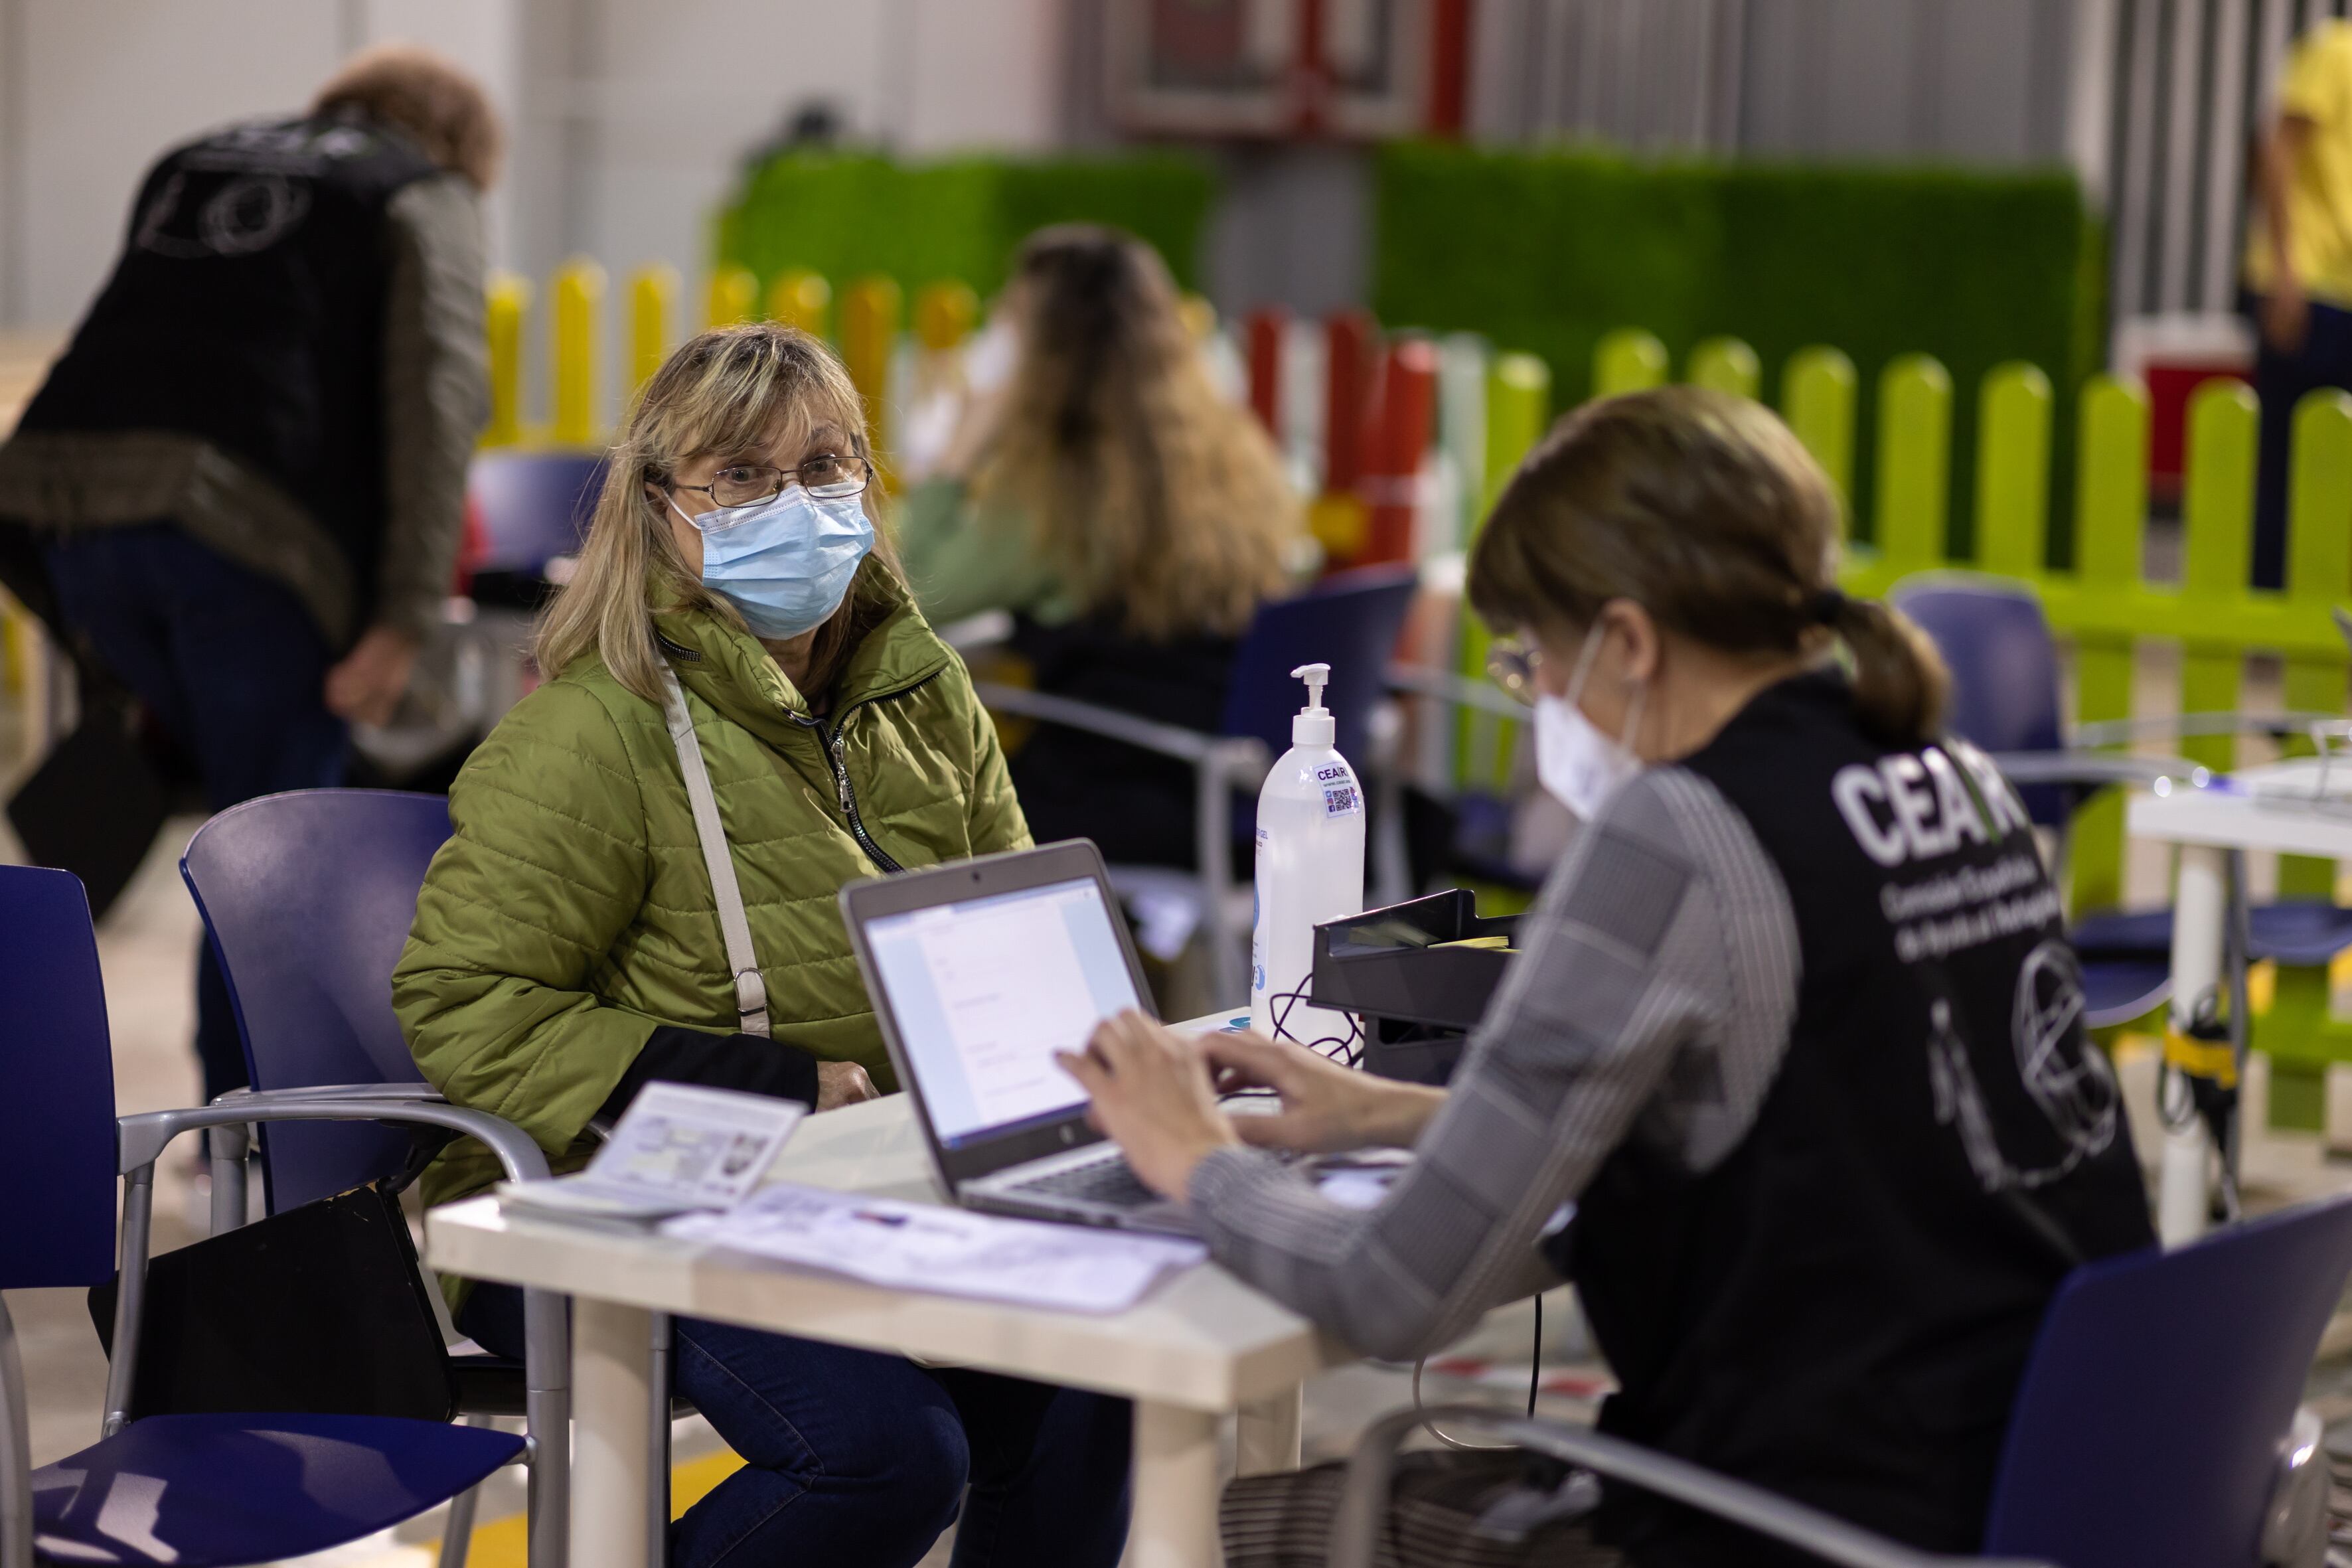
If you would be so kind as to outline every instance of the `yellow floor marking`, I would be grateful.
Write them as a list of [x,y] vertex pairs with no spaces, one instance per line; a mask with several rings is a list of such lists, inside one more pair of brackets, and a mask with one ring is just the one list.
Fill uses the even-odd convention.
[[[467,1568],[527,1568],[527,1518],[520,1513],[480,1525],[474,1531],[468,1547]],[[742,1466],[743,1461],[731,1451],[723,1450],[679,1464],[671,1471],[672,1518],[676,1519]]]

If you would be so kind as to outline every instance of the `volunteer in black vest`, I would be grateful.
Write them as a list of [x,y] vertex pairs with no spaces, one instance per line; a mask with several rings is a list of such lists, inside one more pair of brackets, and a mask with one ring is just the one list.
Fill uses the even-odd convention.
[[[2074,1266],[2153,1241],[2116,1081],[2083,1031],[2080,973],[2017,796],[1980,752],[1938,732],[1945,674],[1915,626],[1834,587],[1838,507],[1829,482],[1785,426],[1758,404],[1689,387],[1598,402],[1565,418],[1515,476],[1475,548],[1469,597],[1511,647],[1497,672],[1533,699],[1539,775],[1584,822],[1521,928],[1516,958],[1449,1090],[1390,1083],[1249,1036],[1185,1041],[1129,1014],[1066,1062],[1145,1181],[1187,1202],[1223,1263],[1370,1353],[1409,1359],[1448,1343],[1491,1305],[1571,1278],[1618,1384],[1601,1426],[1935,1551],[1974,1550],[2013,1392],[2048,1297]],[[1528,1561],[1703,1567],[1798,1561],[1706,1518],[1612,1488],[1595,1518],[1549,1522],[1522,1544]],[[1319,1563],[1338,1477],[1329,1468],[1235,1483],[1223,1511],[1229,1563]],[[1408,1458],[1397,1504],[1462,1526],[1521,1475],[1512,1459],[1435,1452]],[[1339,1205],[1268,1150],[1412,1146],[1419,1157],[1371,1210]],[[1277,1091],[1276,1114],[1226,1117],[1213,1090],[1250,1083]],[[1449,1561],[1443,1538],[1409,1531],[1405,1561]]]
[[[478,86],[448,62],[408,47],[358,55],[321,89],[309,114],[235,124],[167,153],[144,178],[116,268],[0,453],[0,504],[12,583],[42,607],[76,649],[136,693],[194,759],[213,810],[263,794],[341,781],[348,721],[383,722],[404,690],[418,646],[439,620],[463,527],[466,466],[488,411],[480,198],[497,166],[499,128]],[[246,1081],[226,994],[206,949],[200,960],[198,1045],[208,1097]]]

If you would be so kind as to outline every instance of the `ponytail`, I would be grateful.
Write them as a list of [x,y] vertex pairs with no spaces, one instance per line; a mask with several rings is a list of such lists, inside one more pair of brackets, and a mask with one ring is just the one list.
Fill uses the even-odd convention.
[[1905,748],[1933,738],[1941,724],[1950,680],[1942,658],[1924,632],[1909,618],[1878,600],[1852,599],[1832,588],[1817,596],[1817,618],[1843,643],[1851,657],[1854,706],[1864,724],[1883,742]]

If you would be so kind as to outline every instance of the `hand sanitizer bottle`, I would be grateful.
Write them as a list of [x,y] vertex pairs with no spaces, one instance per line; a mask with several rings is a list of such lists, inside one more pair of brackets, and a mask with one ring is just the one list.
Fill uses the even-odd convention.
[[1303,1000],[1311,970],[1314,926],[1362,911],[1366,858],[1366,807],[1353,768],[1334,747],[1335,721],[1321,698],[1330,668],[1318,662],[1292,671],[1308,686],[1309,704],[1294,718],[1292,747],[1275,763],[1259,794],[1255,833],[1255,898],[1250,1008],[1252,1027],[1259,1032],[1333,1051],[1350,1043],[1355,1028],[1347,1014],[1307,1006]]

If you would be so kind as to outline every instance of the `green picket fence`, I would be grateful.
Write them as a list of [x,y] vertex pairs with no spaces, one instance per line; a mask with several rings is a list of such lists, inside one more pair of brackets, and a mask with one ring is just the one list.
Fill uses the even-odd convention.
[[[1819,346],[1793,354],[1782,370],[1778,408],[1835,482],[1846,509],[1845,587],[1876,596],[1913,573],[1965,567],[2017,580],[2035,591],[2055,632],[2072,646],[2075,718],[2083,723],[2150,716],[2133,713],[2135,654],[2144,640],[2181,649],[2180,710],[2194,712],[2239,709],[2250,656],[2279,658],[2287,708],[2344,712],[2351,659],[2331,614],[2352,588],[2352,396],[2328,390],[2306,396],[2295,412],[2292,443],[2287,586],[2275,593],[2247,588],[2259,414],[2252,390],[2233,381],[2206,383],[2189,405],[2179,581],[2150,581],[2144,575],[2149,404],[2137,384],[2101,374],[2085,384],[2076,406],[2073,570],[2046,567],[2055,399],[2048,377],[2030,363],[1996,366],[1979,386],[1973,555],[1947,554],[1954,386],[1941,363],[1923,354],[1887,364],[1876,388],[1876,443],[1868,545],[1856,543],[1854,481],[1859,377],[1844,353]],[[2273,1057],[2273,1120],[2281,1126],[2319,1127],[2326,1064],[2352,1058],[2352,1024],[2330,1018],[2326,972],[2284,969],[2254,1038]],[[1505,353],[1489,368],[1486,500],[1546,425],[1549,387],[1540,361]],[[2077,814],[2068,863],[2071,903],[2079,912],[2115,907],[2122,897],[2123,800],[2109,790]],[[1593,384],[1602,396],[1663,384],[1669,358],[1656,337],[1633,329],[1607,335],[1595,348]],[[1759,358],[1744,342],[1722,337],[1693,349],[1685,379],[1753,397],[1764,395]],[[2336,880],[2333,862],[2285,857],[2278,873],[2282,895],[2328,897]],[[2189,737],[2177,750],[2218,771],[2238,763],[2236,736]],[[1465,670],[1484,666],[1484,635],[1465,624]],[[1488,773],[1492,728],[1478,731],[1470,770]]]

